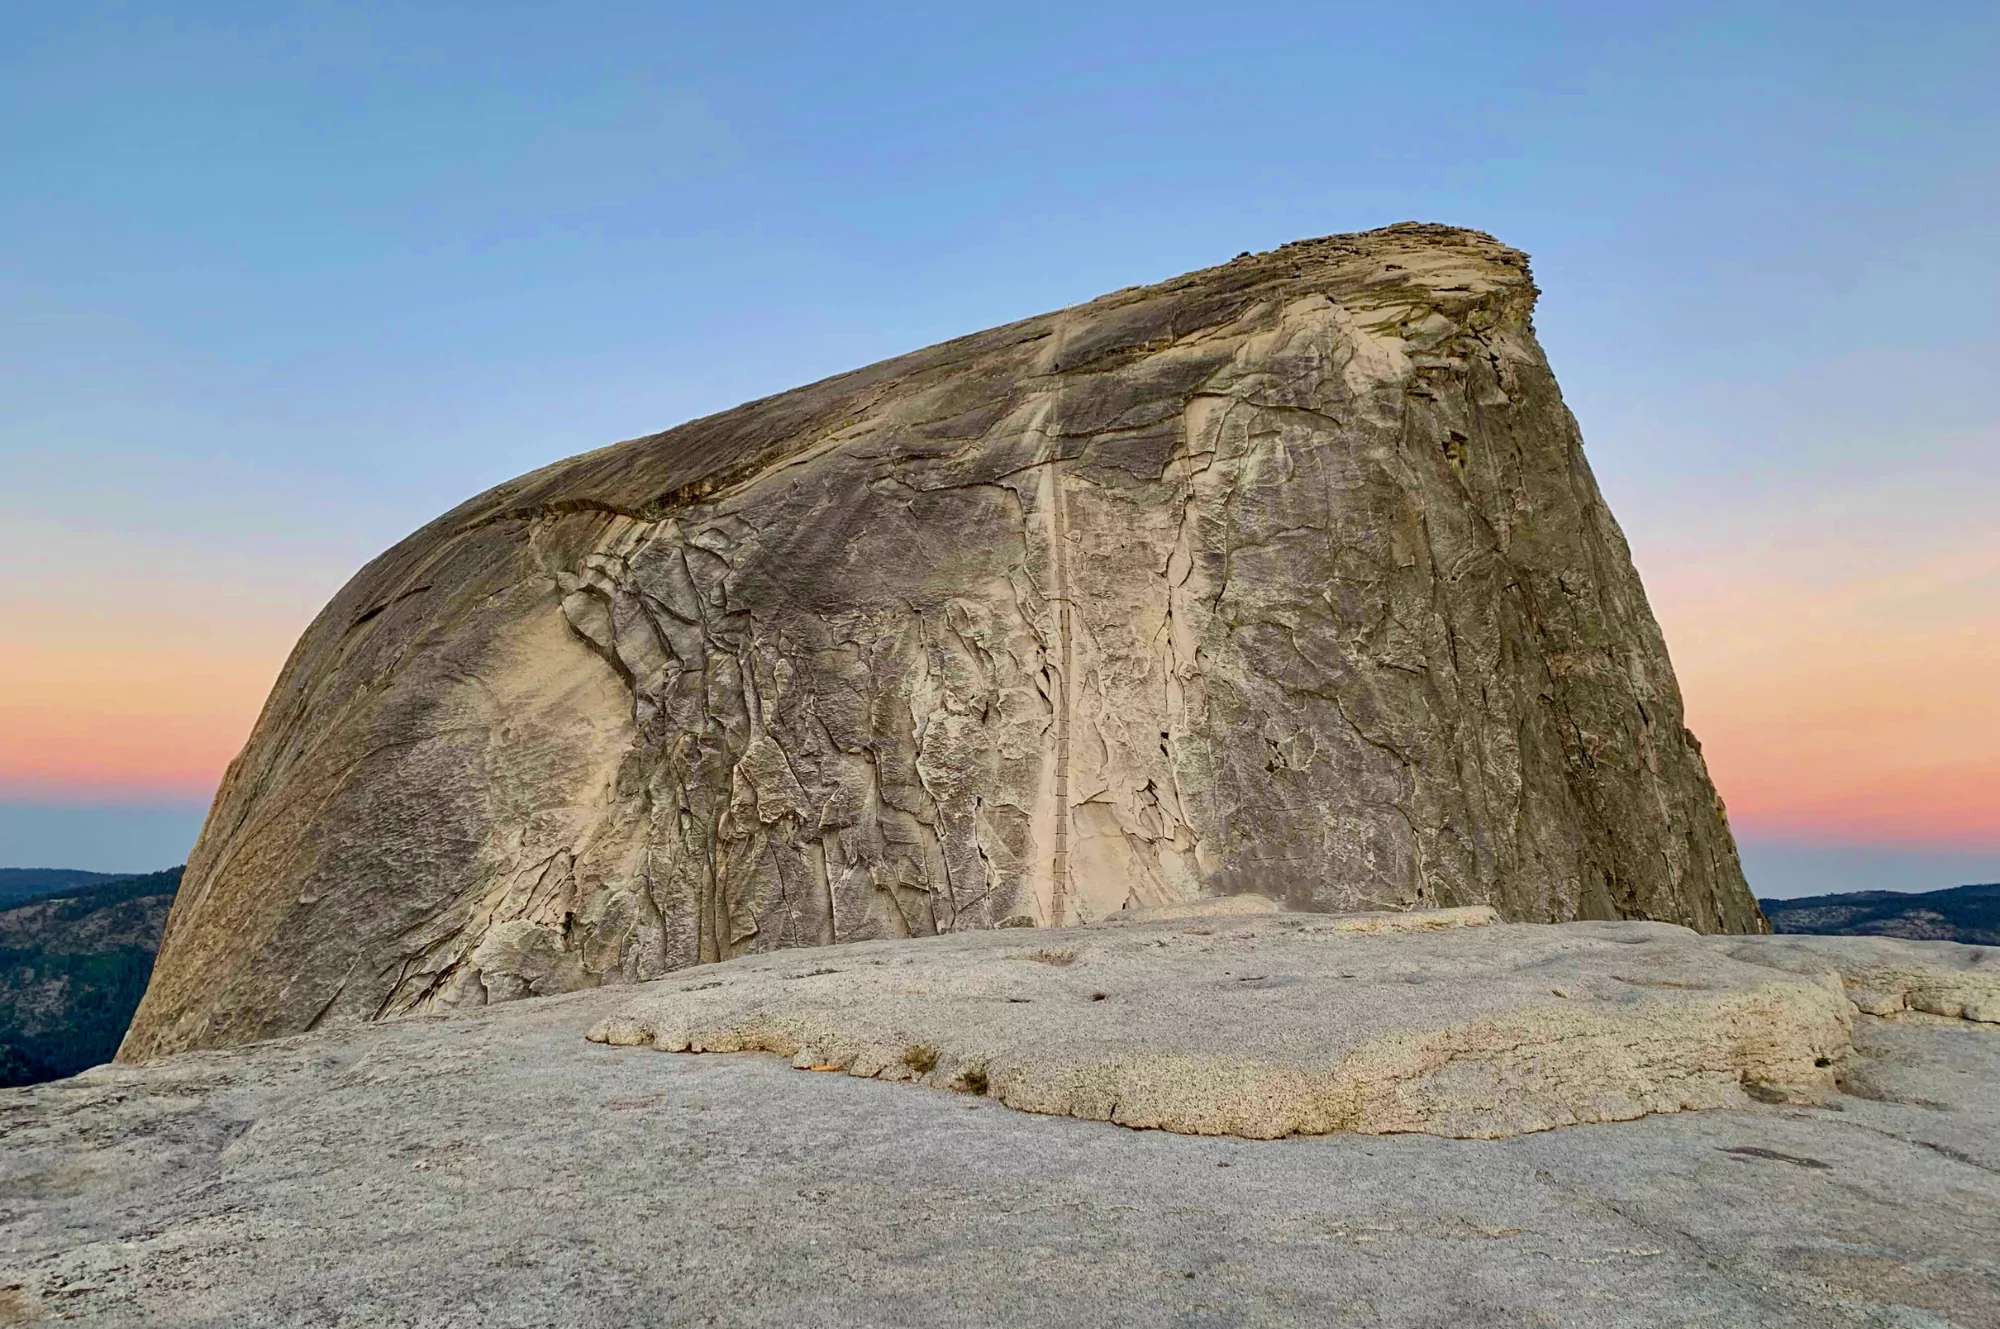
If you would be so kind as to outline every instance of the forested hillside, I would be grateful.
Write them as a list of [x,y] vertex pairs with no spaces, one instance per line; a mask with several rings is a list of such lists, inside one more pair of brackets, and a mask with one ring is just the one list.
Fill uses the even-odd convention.
[[0,910],[39,897],[67,893],[83,887],[133,877],[131,873],[103,873],[71,869],[39,868],[0,868]]
[[55,893],[0,908],[0,1086],[22,1085],[64,1076],[111,1059],[147,984],[166,917],[183,870],[178,867],[141,876],[103,879],[101,874],[72,874],[99,881],[68,887],[54,882]]
[[1917,940],[1948,940],[1971,944],[2000,945],[2000,883],[1968,885],[1929,892],[1871,891],[1759,902],[1777,932],[1852,935],[1874,935]]

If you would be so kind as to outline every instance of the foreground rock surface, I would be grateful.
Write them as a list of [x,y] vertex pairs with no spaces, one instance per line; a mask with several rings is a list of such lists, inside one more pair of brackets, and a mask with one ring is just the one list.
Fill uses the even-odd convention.
[[[1657,922],[1501,926],[1482,908],[1344,917],[1277,913],[1207,919],[1119,920],[1055,932],[992,932],[741,959],[637,989],[588,1035],[597,1041],[680,1052],[776,1051],[799,1067],[969,1090],[1021,1109],[1187,1133],[1262,1137],[1347,1131],[1489,1137],[1743,1102],[1745,1093],[1784,1097],[1830,1089],[1850,1046],[1851,1006],[1835,956],[1777,943],[1786,966],[1774,967],[1770,939],[1718,939]],[[1858,954],[1852,955],[1874,1009],[1911,993],[1949,1015],[2000,1018],[2000,965],[1980,963],[1984,949],[1886,944],[1893,954]]]
[[[1804,1329],[1986,1329],[2000,1324],[2000,1027],[1908,1009],[1884,1018],[1850,1011],[1852,1044],[1818,1094],[1486,1140],[1350,1133],[1263,1141],[1173,1134],[1010,1110],[989,1096],[797,1070],[768,1055],[681,1056],[589,1043],[581,1035],[645,995],[628,988],[508,1004],[450,1021],[424,1017],[351,1026],[234,1050],[201,1052],[0,1094],[0,1324],[219,1326],[841,1325],[884,1326],[1266,1325],[1623,1327],[1760,1325]],[[1962,993],[1991,975],[1992,951],[1920,945],[1845,957],[1827,940],[1818,957],[1877,984],[1891,968]],[[1787,939],[1716,939],[1702,945],[1768,951]],[[1404,939],[1428,944],[1502,934],[1476,928]],[[790,958],[839,963],[868,953],[860,945]],[[962,939],[904,942],[918,952]],[[1064,940],[1023,932],[1024,947]]]
[[941,345],[543,469],[473,499],[380,556],[334,599],[301,641],[211,811],[124,1055],[132,1058],[301,1031],[324,1019],[472,1008],[785,947],[1101,917],[1125,907],[1254,890],[1315,911],[1490,903],[1515,920],[1654,917],[1713,931],[1762,929],[1641,586],[1531,326],[1534,289],[1524,256],[1474,231],[1410,225],[1301,243]]

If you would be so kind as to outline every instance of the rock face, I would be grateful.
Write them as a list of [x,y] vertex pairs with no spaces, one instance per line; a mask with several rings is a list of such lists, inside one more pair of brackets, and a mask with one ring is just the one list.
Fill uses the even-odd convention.
[[154,981],[121,1054],[133,1059],[367,1018],[650,978],[681,966],[781,947],[1098,918],[1122,909],[1254,890],[1306,911],[1491,904],[1512,920],[1658,918],[1709,931],[1762,929],[1627,549],[1597,490],[1529,320],[1535,293],[1524,256],[1474,232],[1415,224],[1298,244],[932,348],[545,468],[469,501],[376,559],[337,596],[302,639],[217,799],[187,872]]

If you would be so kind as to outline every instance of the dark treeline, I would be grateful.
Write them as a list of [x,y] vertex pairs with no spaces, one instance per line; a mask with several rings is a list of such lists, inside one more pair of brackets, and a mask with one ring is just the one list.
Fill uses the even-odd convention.
[[0,868],[0,910],[41,897],[58,894],[66,894],[81,888],[105,882],[132,879],[135,873],[103,873],[71,869],[31,868]]
[[1921,893],[1871,891],[1759,902],[1778,933],[1872,935],[1917,940],[1945,940],[1984,945],[2000,945],[2000,883],[1969,885]]
[[123,878],[81,873],[49,882],[31,899],[0,905],[0,1086],[17,1086],[70,1075],[112,1058],[148,982],[166,916],[183,871],[179,868]]

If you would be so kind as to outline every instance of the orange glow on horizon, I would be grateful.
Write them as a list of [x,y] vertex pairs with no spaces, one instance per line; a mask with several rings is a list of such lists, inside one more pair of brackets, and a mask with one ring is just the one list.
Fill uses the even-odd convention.
[[[1918,560],[1844,577],[1824,574],[1827,562],[1795,543],[1747,564],[1742,551],[1703,550],[1675,559],[1644,550],[1648,590],[1667,635],[1690,718],[1739,835],[1854,844],[2000,847],[2000,594],[2000,537],[1985,537]],[[227,613],[219,598],[212,622],[140,613],[117,619],[41,605],[0,604],[0,798],[49,802],[138,800],[206,801],[244,741],[303,622]]]
[[290,647],[291,625],[271,625],[265,633],[217,632],[203,648],[186,641],[120,650],[11,640],[0,653],[0,798],[57,802],[134,799],[207,800],[245,740]]
[[1690,719],[1737,832],[1836,842],[1981,847],[2000,846],[2000,596],[2000,539],[1988,537],[1922,558],[1839,578],[1816,575],[1823,562],[1802,546],[1787,549],[1746,577],[1742,558],[1685,559],[1656,568],[1647,585],[1667,636]]

